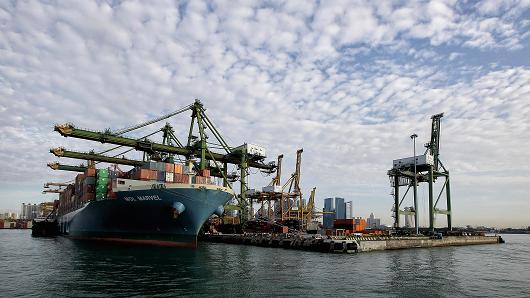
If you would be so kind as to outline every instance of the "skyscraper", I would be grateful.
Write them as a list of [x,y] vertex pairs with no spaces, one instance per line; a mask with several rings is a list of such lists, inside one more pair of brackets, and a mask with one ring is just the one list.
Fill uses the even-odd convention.
[[347,203],[346,201],[346,219],[350,219],[353,218],[353,203],[352,201],[348,201]]
[[37,204],[32,204],[30,203],[26,204],[22,203],[21,209],[21,213],[20,218],[22,219],[31,220],[39,216],[39,212],[40,214],[39,207]]
[[[324,213],[323,216],[323,224],[324,228],[329,229],[333,228],[333,220],[335,217],[335,215],[333,214],[328,214]],[[333,204],[333,198],[326,198],[324,201],[324,212],[332,212],[334,211]]]
[[344,198],[335,197],[335,219],[345,219],[346,217],[346,206],[344,202]]
[[367,228],[376,229],[378,229],[379,228],[381,224],[381,220],[379,218],[375,218],[373,213],[372,212],[367,220]]

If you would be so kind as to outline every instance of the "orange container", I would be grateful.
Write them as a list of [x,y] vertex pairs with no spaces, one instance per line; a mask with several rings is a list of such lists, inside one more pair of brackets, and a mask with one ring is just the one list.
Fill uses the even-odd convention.
[[205,169],[201,171],[201,176],[205,177],[209,177],[210,175],[210,171],[209,169]]
[[172,163],[166,163],[165,166],[165,172],[173,173],[174,171],[174,164]]
[[149,180],[157,180],[158,178],[158,171],[156,170],[149,170],[150,172],[149,176]]
[[77,175],[75,181],[76,179],[76,184],[78,184],[82,182],[84,180],[85,176],[84,174],[79,174]]
[[85,176],[90,177],[95,177],[96,175],[96,169],[94,168],[87,168],[85,171]]
[[139,180],[150,180],[151,174],[151,170],[145,169],[139,169],[134,173],[133,178]]
[[207,177],[197,176],[195,178],[195,183],[198,184],[207,184]]
[[183,172],[183,166],[180,164],[174,164],[174,173],[182,174]]

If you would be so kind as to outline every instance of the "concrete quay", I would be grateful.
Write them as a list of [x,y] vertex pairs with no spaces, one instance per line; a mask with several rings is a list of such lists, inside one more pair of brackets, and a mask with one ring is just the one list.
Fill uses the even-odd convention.
[[316,235],[274,234],[261,233],[251,234],[246,234],[206,234],[199,237],[199,241],[270,247],[332,253],[351,253],[375,251],[417,248],[420,248],[472,245],[505,243],[500,236],[445,236],[440,239],[427,236],[408,236],[404,237],[390,236],[370,236],[366,237],[348,236],[338,236],[322,237]]

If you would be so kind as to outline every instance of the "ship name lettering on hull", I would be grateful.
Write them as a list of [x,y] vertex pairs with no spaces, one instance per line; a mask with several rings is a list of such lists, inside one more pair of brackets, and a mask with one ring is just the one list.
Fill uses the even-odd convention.
[[124,200],[129,202],[140,201],[161,201],[162,199],[157,195],[146,195],[144,196],[128,197],[124,197]]

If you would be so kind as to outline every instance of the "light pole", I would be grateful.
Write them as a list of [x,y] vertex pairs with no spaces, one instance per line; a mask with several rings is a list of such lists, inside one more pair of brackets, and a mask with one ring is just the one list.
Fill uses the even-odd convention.
[[420,234],[419,233],[418,213],[417,192],[417,171],[416,167],[417,163],[416,158],[416,145],[415,141],[417,137],[417,134],[413,133],[410,137],[413,141],[413,145],[414,163],[414,177],[413,186],[414,206],[415,225],[416,231],[416,235]]

